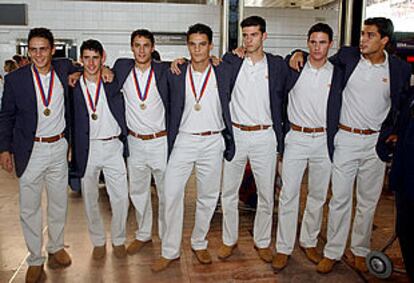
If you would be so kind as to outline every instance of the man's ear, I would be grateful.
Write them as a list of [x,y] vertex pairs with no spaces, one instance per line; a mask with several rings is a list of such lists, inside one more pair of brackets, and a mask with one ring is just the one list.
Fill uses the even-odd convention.
[[264,31],[262,41],[266,40],[268,36],[268,34],[269,33],[265,32]]
[[104,64],[106,60],[107,56],[106,52],[107,51],[103,50],[102,59],[102,64]]

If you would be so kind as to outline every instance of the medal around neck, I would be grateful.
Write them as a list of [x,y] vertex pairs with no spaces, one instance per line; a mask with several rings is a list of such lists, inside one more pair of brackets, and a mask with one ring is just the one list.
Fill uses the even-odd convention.
[[51,112],[52,111],[48,108],[46,108],[43,112],[43,113],[46,117],[50,116]]
[[96,113],[92,113],[91,116],[91,117],[93,120],[97,120],[98,119],[98,115]]
[[201,109],[201,104],[197,102],[194,106],[195,111],[200,111]]
[[140,104],[140,108],[143,110],[145,110],[147,107],[145,103],[141,103],[143,104]]

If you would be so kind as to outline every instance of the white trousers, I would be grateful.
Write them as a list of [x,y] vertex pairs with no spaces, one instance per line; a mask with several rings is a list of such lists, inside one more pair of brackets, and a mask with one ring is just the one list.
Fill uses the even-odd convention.
[[174,259],[179,257],[182,237],[184,210],[184,193],[185,187],[193,168],[195,168],[197,191],[196,203],[195,222],[191,237],[191,243],[192,249],[197,250],[206,249],[208,244],[206,237],[210,226],[210,222],[215,210],[219,196],[223,157],[224,147],[225,149],[224,140],[221,134],[217,134],[208,136],[202,136],[180,133],[176,139],[175,144],[168,162],[165,177],[164,197],[165,203],[165,229],[162,240],[162,257],[170,259]]
[[81,181],[83,198],[88,222],[88,227],[92,244],[95,246],[101,246],[105,245],[106,239],[104,227],[98,202],[99,194],[99,176],[102,169],[103,171],[107,192],[109,196],[112,211],[111,234],[112,243],[117,246],[124,244],[126,237],[126,224],[129,204],[126,167],[123,156],[123,145],[120,140],[116,139],[110,141],[94,140],[90,140],[89,154],[85,174]]
[[257,208],[254,223],[254,244],[259,248],[264,248],[269,247],[271,240],[272,219],[274,203],[274,183],[276,171],[277,151],[277,143],[275,134],[273,128],[257,131],[243,131],[233,126],[235,140],[236,150],[235,156],[231,162],[225,161],[223,171],[223,179],[221,197],[221,201],[223,213],[223,243],[230,246],[236,244],[238,237],[239,215],[238,209],[239,197],[239,190],[245,170],[246,161],[249,160],[254,177],[257,189],[258,199]]
[[326,133],[304,133],[292,130],[286,135],[285,142],[285,150],[283,158],[282,173],[282,182],[283,186],[279,197],[278,216],[278,222],[276,244],[276,248],[277,252],[289,255],[293,252],[296,235],[301,185],[304,172],[308,165],[308,192],[305,211],[302,222],[300,234],[300,245],[307,248],[316,247],[322,221],[323,211],[323,206],[325,202],[331,174],[332,165],[328,154]]
[[353,198],[353,187],[356,178],[356,211],[354,219],[352,233],[351,250],[355,256],[366,256],[370,251],[370,242],[375,211],[382,189],[386,164],[380,160],[376,153],[375,148],[378,138],[378,134],[368,135],[361,135],[339,130],[335,138],[335,145],[334,160],[332,178],[332,197],[329,204],[329,212],[327,238],[327,243],[324,250],[324,255],[329,258],[339,260],[342,256],[345,249],[351,222]]
[[151,240],[152,232],[152,218],[151,187],[151,175],[153,175],[155,180],[158,197],[158,234],[161,240],[164,229],[163,213],[164,215],[164,202],[162,198],[164,188],[164,177],[167,161],[167,137],[156,138],[151,140],[142,140],[132,136],[128,136],[128,140],[130,155],[127,159],[130,191],[131,200],[135,208],[138,229],[136,232],[136,239],[143,241]]
[[42,211],[41,207],[42,193],[44,187],[46,184],[47,198],[48,203],[47,208],[48,242],[46,249],[48,253],[54,253],[64,247],[64,227],[66,219],[67,207],[67,196],[68,174],[67,155],[68,145],[66,139],[63,138],[58,141],[53,143],[43,143],[35,142],[29,162],[23,174],[19,179],[20,197],[20,218],[24,236],[30,254],[27,260],[28,265],[33,266],[38,266],[44,264],[45,258],[42,254],[42,245],[43,241],[42,226]]

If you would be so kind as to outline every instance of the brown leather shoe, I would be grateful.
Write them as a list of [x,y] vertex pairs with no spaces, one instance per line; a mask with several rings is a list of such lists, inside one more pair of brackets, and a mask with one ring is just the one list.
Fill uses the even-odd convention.
[[123,258],[125,258],[127,254],[125,247],[125,245],[121,244],[123,245],[117,245],[119,246],[112,245],[113,249],[113,253],[115,256],[116,257],[120,259]]
[[277,272],[278,272],[285,268],[287,265],[288,260],[289,256],[285,254],[280,253],[276,253],[272,260],[272,267],[276,273]]
[[316,264],[317,264],[322,260],[322,256],[320,255],[315,247],[311,247],[307,248],[301,247],[301,248],[304,252],[307,258],[312,262]]
[[367,273],[368,271],[368,269],[366,263],[366,258],[364,257],[359,256],[355,256],[355,268],[359,271],[363,273]]
[[207,249],[197,250],[192,249],[198,261],[202,264],[211,264],[212,262],[212,260],[210,254]]
[[217,252],[217,255],[219,259],[225,259],[231,256],[233,252],[233,251],[237,246],[237,244],[235,244],[231,246],[225,245],[223,242],[222,244],[219,248]]
[[129,255],[133,255],[137,253],[147,244],[151,242],[151,240],[145,241],[143,241],[136,239],[127,247],[127,250],[126,250]]
[[67,266],[71,265],[71,258],[67,252],[63,248],[58,251],[52,254],[49,253],[48,258],[48,267],[52,269],[62,268],[69,267]]
[[159,272],[164,270],[174,261],[179,259],[180,258],[173,259],[169,259],[162,257],[161,257],[153,263],[151,267],[151,270],[154,272]]
[[336,260],[334,260],[324,257],[318,264],[316,269],[317,271],[318,272],[324,274],[330,273],[332,271],[333,267],[336,263]]
[[43,265],[39,265],[41,266],[29,266],[28,271],[27,269],[25,281],[27,283],[37,283],[46,280],[46,274],[43,268]]
[[106,246],[104,245],[102,246],[95,246],[92,253],[92,256],[94,260],[100,260],[104,258],[106,254]]
[[273,254],[271,249],[269,247],[265,248],[259,248],[255,246],[254,247],[257,251],[259,256],[263,261],[267,263],[271,263],[273,258]]

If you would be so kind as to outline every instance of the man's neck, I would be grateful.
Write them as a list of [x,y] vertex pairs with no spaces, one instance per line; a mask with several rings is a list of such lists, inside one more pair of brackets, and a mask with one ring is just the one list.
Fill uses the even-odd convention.
[[370,54],[367,54],[363,55],[364,58],[369,61],[373,64],[380,64],[384,62],[386,58],[385,53],[383,50]]
[[246,53],[246,57],[249,57],[253,64],[255,64],[260,61],[264,58],[265,54],[262,48],[258,50],[250,53]]
[[194,63],[196,62],[191,62],[191,65],[194,70],[194,71],[201,72],[201,73],[204,72],[209,65],[209,60],[205,60],[205,61]]
[[39,73],[43,75],[45,75],[49,73],[51,69],[51,63],[48,63],[48,64],[42,67],[35,66]]
[[322,67],[326,64],[327,60],[326,56],[325,58],[319,60],[315,60],[312,58],[309,59],[309,62],[312,67],[316,69],[318,69]]
[[150,69],[151,63],[151,61],[149,61],[145,63],[138,63],[136,60],[135,62],[135,66],[142,72],[146,71],[149,67]]
[[83,75],[86,81],[87,80],[88,82],[92,82],[97,83],[99,81],[100,73],[100,72],[95,73],[97,74],[89,74],[85,72],[84,73]]

